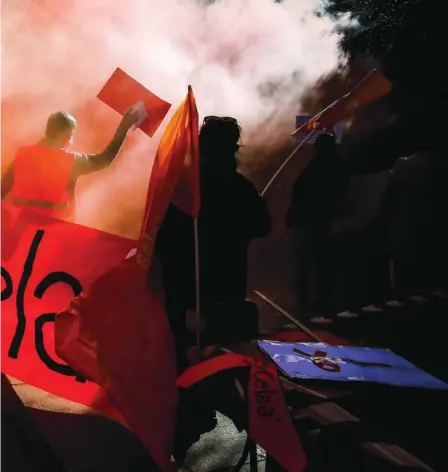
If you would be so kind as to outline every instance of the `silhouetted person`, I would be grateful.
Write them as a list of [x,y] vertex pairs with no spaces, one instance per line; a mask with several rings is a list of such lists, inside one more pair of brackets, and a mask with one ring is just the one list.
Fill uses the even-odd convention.
[[448,227],[447,223],[448,195],[448,163],[446,151],[441,142],[436,150],[421,152],[412,156],[398,159],[395,164],[386,196],[386,208],[389,224],[389,243],[390,253],[394,263],[394,283],[397,295],[402,297],[422,294],[428,291],[447,288],[448,256]]
[[287,227],[293,230],[296,255],[297,275],[297,286],[299,301],[304,309],[309,308],[309,313],[315,315],[323,314],[329,309],[333,278],[332,249],[332,226],[336,210],[346,188],[346,174],[339,156],[334,136],[330,134],[322,134],[315,141],[315,156],[298,178],[293,187],[291,202],[285,221]]
[[88,173],[102,169],[110,165],[119,152],[130,128],[136,121],[138,116],[129,110],[123,117],[111,141],[101,153],[87,154],[66,151],[67,147],[72,144],[77,124],[75,118],[68,113],[59,111],[51,114],[47,121],[44,137],[37,144],[19,147],[14,159],[2,177],[1,188],[1,198],[13,205],[30,209],[51,216],[62,218],[69,217],[73,211],[75,186],[79,177]]
[[[211,306],[216,303],[245,301],[247,285],[247,254],[249,243],[253,238],[266,236],[271,228],[271,218],[264,201],[259,195],[253,184],[237,170],[237,155],[241,130],[236,120],[232,118],[206,117],[199,134],[201,210],[198,218],[201,306]],[[171,204],[158,234],[156,248],[162,267],[168,315],[177,346],[179,372],[187,367],[187,343],[186,310],[195,308],[194,228],[192,218]],[[199,435],[215,426],[216,420],[206,407],[201,417],[200,407],[196,408],[187,402],[185,407],[181,399],[178,433],[186,423],[189,437],[178,438],[177,457],[180,461],[190,444],[196,441]]]
[[[198,220],[200,275],[200,290],[201,304],[206,305],[221,302],[242,301],[246,298],[247,282],[247,252],[250,241],[254,238],[267,236],[271,228],[271,218],[264,201],[259,195],[255,187],[247,178],[237,171],[236,153],[239,149],[240,127],[233,118],[206,117],[200,132],[199,140],[200,152],[200,177],[201,207]],[[185,310],[195,308],[195,275],[193,219],[171,204],[158,235],[156,250],[160,256],[163,272],[168,309],[174,330],[181,337],[180,332],[185,332]]]

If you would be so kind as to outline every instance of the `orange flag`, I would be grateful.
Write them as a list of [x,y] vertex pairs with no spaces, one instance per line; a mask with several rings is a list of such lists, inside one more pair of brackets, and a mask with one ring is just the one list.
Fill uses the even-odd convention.
[[360,110],[391,92],[392,86],[388,79],[375,68],[350,92],[334,102],[321,112],[316,115],[303,125],[294,131],[293,136],[299,133],[309,133],[315,130],[332,127],[335,123],[351,117]]
[[184,168],[179,180],[172,202],[184,212],[193,216],[198,216],[200,207],[200,193],[199,170],[199,119],[194,94],[190,85],[188,95],[187,126],[188,142],[186,156],[184,162]]
[[[190,86],[188,94],[169,123],[162,137],[155,157],[148,190],[145,214],[138,251],[138,262],[142,267],[149,268],[153,254],[156,235],[169,204],[174,200],[180,208],[189,213],[198,212],[199,206],[198,148],[198,116],[193,93]],[[185,196],[185,201],[178,200]]]

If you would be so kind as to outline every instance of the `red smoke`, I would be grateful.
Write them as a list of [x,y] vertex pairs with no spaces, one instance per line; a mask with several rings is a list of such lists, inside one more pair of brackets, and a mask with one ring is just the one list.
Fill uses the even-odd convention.
[[[173,112],[187,92],[187,84],[193,85],[200,114],[234,115],[243,125],[245,145],[265,146],[287,139],[294,125],[294,117],[301,93],[318,78],[338,65],[337,39],[332,20],[312,16],[319,0],[291,0],[283,4],[267,0],[222,0],[208,6],[192,0],[2,0],[2,167],[12,159],[16,146],[35,142],[43,132],[47,115],[59,109],[75,115],[79,125],[73,149],[86,152],[100,152],[111,137],[120,117],[95,97],[115,68],[120,67],[160,97],[173,104]],[[131,136],[117,160],[111,168],[80,180],[77,192],[77,218],[80,223],[131,236],[137,235],[149,173],[160,130],[153,140],[138,131]],[[276,93],[266,95],[262,92],[265,84],[273,84]]]

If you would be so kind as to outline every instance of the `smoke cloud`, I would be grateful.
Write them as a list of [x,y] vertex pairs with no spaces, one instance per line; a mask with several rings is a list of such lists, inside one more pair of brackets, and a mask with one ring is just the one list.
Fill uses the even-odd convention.
[[[172,113],[185,95],[189,84],[193,86],[200,115],[229,115],[238,118],[243,128],[243,143],[247,149],[272,146],[288,137],[293,128],[295,113],[299,111],[301,95],[321,77],[343,64],[339,49],[335,21],[315,15],[319,0],[286,0],[279,4],[271,0],[224,0],[213,2],[185,0],[2,0],[2,163],[10,161],[18,145],[31,143],[42,135],[47,115],[58,109],[73,113],[79,124],[73,149],[83,152],[100,152],[111,137],[121,117],[94,97],[115,68],[120,67],[156,94],[173,104]],[[137,234],[153,157],[163,126],[152,140],[138,130],[129,138],[116,162],[108,169],[80,180],[77,192],[77,219],[80,223],[129,236]],[[257,160],[247,152],[247,159]]]

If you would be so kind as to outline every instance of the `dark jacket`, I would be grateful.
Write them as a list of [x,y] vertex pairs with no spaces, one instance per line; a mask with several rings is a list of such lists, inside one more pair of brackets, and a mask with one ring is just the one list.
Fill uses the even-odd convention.
[[394,167],[388,188],[383,201],[383,206],[388,220],[390,248],[392,255],[399,260],[410,261],[424,257],[439,257],[447,253],[448,237],[448,160],[445,153],[435,152],[422,152],[412,156],[398,159]]
[[300,175],[294,184],[292,194],[290,206],[285,219],[286,226],[292,228],[301,226],[302,224],[323,223],[330,223],[333,218],[340,201],[347,187],[347,176],[342,163],[337,155],[321,156],[317,155]]
[[[245,300],[247,285],[247,251],[251,239],[266,236],[271,230],[271,217],[263,199],[259,195],[253,184],[241,174],[231,169],[227,171],[219,170],[203,165],[201,171],[201,207],[198,223],[201,300],[202,304],[224,301]],[[193,309],[195,302],[195,284],[194,231],[193,218],[171,204],[157,237],[156,250],[161,262],[167,300],[176,300],[176,304]]]

